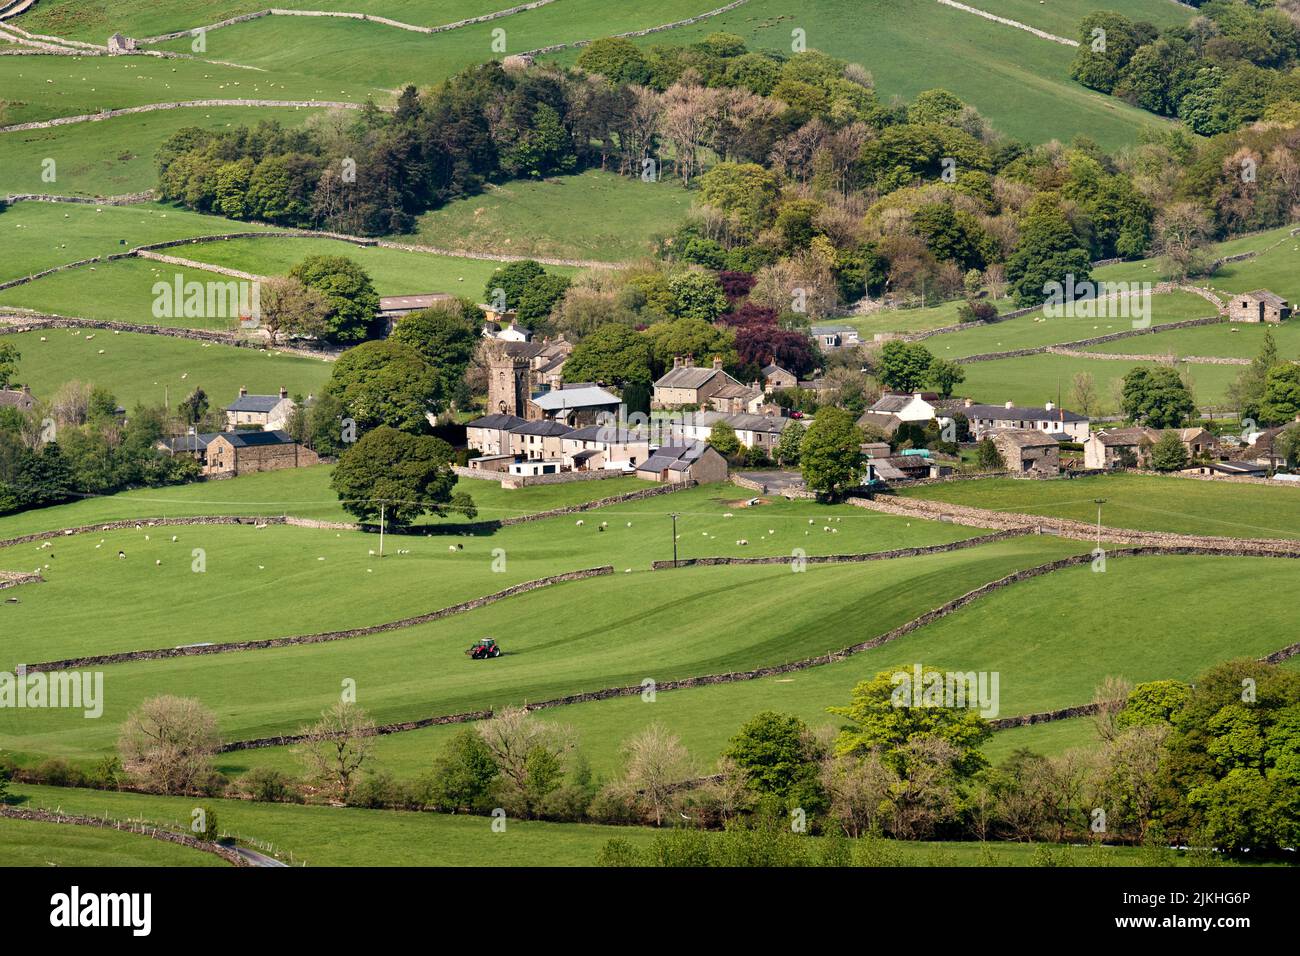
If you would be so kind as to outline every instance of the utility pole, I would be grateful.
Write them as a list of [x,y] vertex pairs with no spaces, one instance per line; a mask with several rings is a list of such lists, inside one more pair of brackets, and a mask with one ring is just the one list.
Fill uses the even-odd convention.
[[385,503],[381,503],[381,515],[380,536],[379,555],[382,559],[383,555],[384,525],[385,519]]
[[674,568],[678,568],[677,527],[677,519],[680,513],[674,512],[669,514],[672,520],[673,548],[673,564]]
[[1104,498],[1093,499],[1097,505],[1097,521],[1096,540],[1097,548],[1100,548],[1101,516],[1102,514],[1102,505],[1108,500]]

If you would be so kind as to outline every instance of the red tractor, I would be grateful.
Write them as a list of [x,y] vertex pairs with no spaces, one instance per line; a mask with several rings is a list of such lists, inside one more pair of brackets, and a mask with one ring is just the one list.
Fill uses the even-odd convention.
[[475,660],[500,657],[502,653],[501,649],[493,638],[483,638],[478,641],[465,652],[470,657]]

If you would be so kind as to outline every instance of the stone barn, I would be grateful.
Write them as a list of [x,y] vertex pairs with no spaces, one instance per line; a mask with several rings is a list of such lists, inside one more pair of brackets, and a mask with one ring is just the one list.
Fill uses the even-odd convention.
[[1000,429],[993,433],[992,439],[1002,456],[1008,471],[1012,477],[1029,478],[1047,478],[1060,476],[1060,454],[1059,443],[1056,437],[1036,430],[1022,429]]
[[135,40],[120,33],[116,33],[108,38],[107,45],[108,52],[111,54],[118,54],[134,52],[137,48]]
[[1267,290],[1257,290],[1233,296],[1228,307],[1229,319],[1233,322],[1262,323],[1279,323],[1285,321],[1290,315],[1292,310],[1285,299]]

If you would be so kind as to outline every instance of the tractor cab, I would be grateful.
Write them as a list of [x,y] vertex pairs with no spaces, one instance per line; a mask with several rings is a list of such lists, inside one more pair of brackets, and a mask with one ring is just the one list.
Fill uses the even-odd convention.
[[494,638],[482,638],[468,649],[465,653],[474,660],[501,657],[501,650]]

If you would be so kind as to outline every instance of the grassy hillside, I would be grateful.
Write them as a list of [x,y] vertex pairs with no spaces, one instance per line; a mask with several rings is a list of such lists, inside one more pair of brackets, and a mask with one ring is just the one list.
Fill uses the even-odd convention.
[[129,410],[138,403],[159,404],[166,398],[172,408],[198,385],[215,401],[231,402],[242,385],[259,394],[270,394],[283,385],[292,394],[317,394],[330,374],[330,365],[322,360],[281,353],[199,342],[158,335],[53,329],[6,336],[21,352],[18,377],[39,398],[48,400],[60,386],[71,379],[104,386]]
[[[0,134],[0,193],[55,193],[65,195],[104,196],[140,192],[156,187],[157,175],[154,158],[160,145],[177,130],[192,126],[212,129],[255,124],[263,119],[275,120],[286,126],[298,125],[322,111],[296,108],[200,107],[121,116],[106,120],[38,130]],[[49,157],[56,161],[57,180],[53,183],[42,180],[43,161]]]
[[520,181],[489,187],[482,195],[461,199],[421,216],[413,241],[460,249],[525,255],[604,260],[627,260],[651,254],[653,237],[674,232],[691,206],[691,195],[672,180],[648,183],[593,169],[578,176],[535,181]]
[[[1011,19],[1071,39],[1079,39],[1078,25],[1082,18],[1094,12],[1118,9],[1113,0],[986,0],[975,0],[968,4],[995,15]],[[1132,20],[1149,22],[1163,28],[1187,23],[1193,15],[1192,11],[1181,5],[1167,0],[1128,0],[1122,6],[1124,14]]]
[[4,846],[4,866],[138,867],[143,866],[228,866],[222,859],[212,854],[151,838],[146,835],[121,832],[111,829],[0,818],[0,845]]
[[1029,482],[1003,478],[951,483],[901,491],[901,495],[976,507],[1092,522],[1097,520],[1095,498],[1106,498],[1101,522],[1107,526],[1214,536],[1300,538],[1300,495],[1292,488],[1234,483],[1221,483],[1145,475],[1116,474],[1082,477],[1069,481]]
[[1278,325],[1226,323],[1220,324],[1154,333],[1149,336],[1120,340],[1086,347],[1088,352],[1143,354],[1185,356],[1212,356],[1252,358],[1260,352],[1266,332],[1272,334],[1280,356],[1284,358],[1300,358],[1300,323],[1285,323]]

